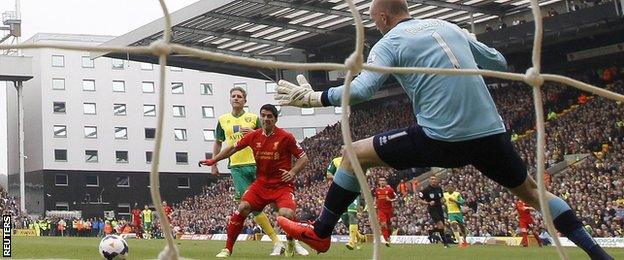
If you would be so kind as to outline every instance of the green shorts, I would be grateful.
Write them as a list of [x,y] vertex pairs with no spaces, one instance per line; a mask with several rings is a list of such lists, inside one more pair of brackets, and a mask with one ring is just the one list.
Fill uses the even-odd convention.
[[447,213],[449,222],[453,222],[464,223],[463,216],[463,214],[461,213]]
[[231,166],[230,168],[233,181],[235,188],[235,193],[234,200],[239,201],[242,196],[251,184],[255,181],[256,177],[256,165],[242,165],[240,166]]
[[151,231],[152,229],[152,222],[144,222],[143,225],[144,230]]

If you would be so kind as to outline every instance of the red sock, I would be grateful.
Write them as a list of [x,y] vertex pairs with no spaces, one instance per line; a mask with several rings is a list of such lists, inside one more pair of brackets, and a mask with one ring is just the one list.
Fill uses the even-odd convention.
[[388,228],[382,227],[382,233],[384,238],[388,243],[390,240],[390,233]]
[[522,246],[528,246],[528,234],[529,233],[525,232],[520,233],[522,234],[522,238],[521,243]]
[[232,254],[234,244],[238,236],[242,230],[244,222],[246,218],[246,217],[241,215],[238,211],[235,211],[231,216],[227,229],[227,236],[226,249],[228,249]]

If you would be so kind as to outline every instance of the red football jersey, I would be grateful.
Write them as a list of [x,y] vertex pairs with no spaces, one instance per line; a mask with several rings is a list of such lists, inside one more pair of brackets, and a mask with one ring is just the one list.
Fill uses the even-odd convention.
[[142,211],[139,209],[135,209],[137,208],[131,210],[132,217],[132,221],[135,223],[139,223],[141,222],[141,218],[140,216]]
[[165,207],[164,205],[164,210],[167,217],[171,217],[170,216],[173,212],[173,210],[171,206],[167,205]]
[[375,189],[376,204],[378,210],[391,211],[393,210],[392,206],[392,202],[388,201],[386,198],[392,199],[396,198],[396,194],[394,190],[393,190],[391,186],[387,185],[386,187],[382,187],[378,188]]
[[293,135],[279,128],[275,127],[272,134],[266,136],[261,128],[247,134],[234,145],[239,150],[248,146],[252,148],[257,167],[256,180],[262,184],[271,186],[292,185],[292,182],[285,183],[281,180],[282,176],[282,169],[288,171],[292,169],[292,156],[299,158],[306,154],[297,143]]
[[523,201],[519,200],[516,203],[516,208],[518,212],[519,219],[522,221],[533,221],[532,214],[531,216],[531,211]]

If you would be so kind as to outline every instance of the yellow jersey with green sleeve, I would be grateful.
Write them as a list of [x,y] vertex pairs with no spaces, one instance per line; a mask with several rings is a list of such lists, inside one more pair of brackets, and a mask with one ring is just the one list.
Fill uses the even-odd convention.
[[[258,115],[246,112],[241,115],[235,116],[230,113],[224,114],[219,117],[216,129],[216,139],[222,142],[225,142],[227,146],[232,146],[245,135],[240,131],[243,128],[259,129],[261,125]],[[229,157],[229,162],[228,167],[255,164],[254,156],[251,148],[248,147],[235,153]]]

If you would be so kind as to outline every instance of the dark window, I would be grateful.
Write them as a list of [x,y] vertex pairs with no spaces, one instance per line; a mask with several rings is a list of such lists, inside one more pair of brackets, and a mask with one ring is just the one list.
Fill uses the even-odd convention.
[[145,139],[154,139],[155,137],[155,133],[156,129],[154,128],[145,128]]
[[55,186],[68,186],[68,175],[66,174],[56,174],[55,177]]
[[177,152],[175,153],[176,159],[176,163],[181,164],[188,164],[188,153],[186,152]]
[[55,161],[67,161],[67,150],[61,149],[55,149],[54,151],[54,155]]
[[99,186],[99,179],[97,175],[87,175],[86,178],[86,186],[91,187],[95,187]]
[[188,177],[179,177],[177,178],[178,188],[190,188],[189,179]]

